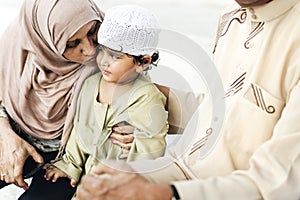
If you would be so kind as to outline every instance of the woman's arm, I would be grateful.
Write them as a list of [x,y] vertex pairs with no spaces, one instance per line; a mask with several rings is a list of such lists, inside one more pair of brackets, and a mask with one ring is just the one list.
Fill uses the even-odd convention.
[[170,126],[169,131],[168,133],[171,134],[182,133],[184,129],[191,117],[203,100],[204,94],[197,94],[190,92],[183,91],[156,84],[155,84],[158,89],[164,94],[167,99],[166,104],[166,109],[168,112],[168,121]]
[[155,85],[166,98],[166,102],[165,107],[166,111],[168,111],[168,103],[170,88],[166,86],[161,85],[154,83]]
[[21,138],[13,131],[11,126],[7,117],[8,115],[6,112],[4,107],[0,104],[1,110],[0,108],[2,114],[0,118],[0,153],[1,157],[0,162],[0,173],[3,176],[0,176],[1,180],[7,183],[12,183],[20,187],[25,188],[27,187],[27,183],[24,180],[22,176],[23,172],[23,167],[27,158],[31,155],[36,162],[41,163],[43,162],[43,158],[37,152],[34,147]]

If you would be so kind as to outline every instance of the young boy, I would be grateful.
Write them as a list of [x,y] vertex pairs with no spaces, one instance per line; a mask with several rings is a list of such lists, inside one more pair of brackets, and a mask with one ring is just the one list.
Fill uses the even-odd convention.
[[[98,53],[96,59],[100,72],[88,78],[83,85],[78,101],[74,124],[72,132],[67,144],[65,155],[58,161],[48,168],[46,174],[46,178],[54,182],[60,177],[69,177],[71,180],[71,185],[75,187],[82,175],[90,172],[91,168],[97,164],[100,159],[122,159],[128,161],[139,159],[154,159],[164,154],[166,144],[165,137],[168,130],[167,115],[164,108],[167,99],[143,73],[149,69],[150,65],[156,65],[159,57],[158,53],[155,49],[158,41],[159,27],[157,20],[147,9],[132,5],[115,6],[105,13],[105,18],[99,30],[99,41],[100,45],[97,49]],[[115,146],[110,138],[113,127],[126,124],[129,124],[135,128],[134,133],[134,140],[129,150]]]

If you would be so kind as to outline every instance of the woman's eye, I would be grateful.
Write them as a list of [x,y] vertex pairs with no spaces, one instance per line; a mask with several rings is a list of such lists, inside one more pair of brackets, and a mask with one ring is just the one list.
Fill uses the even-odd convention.
[[94,30],[90,30],[87,35],[90,36],[94,35],[96,31],[93,29]]
[[100,23],[96,22],[98,23],[95,23],[89,31],[87,35],[90,36],[95,34],[96,33],[99,26],[97,25]]
[[68,41],[66,45],[66,48],[73,48],[77,47],[80,42],[79,40],[76,40],[72,41]]

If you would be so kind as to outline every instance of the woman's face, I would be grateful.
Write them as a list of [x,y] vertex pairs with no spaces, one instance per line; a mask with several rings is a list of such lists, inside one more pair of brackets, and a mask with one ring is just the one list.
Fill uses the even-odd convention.
[[98,30],[101,24],[97,21],[91,21],[79,29],[67,42],[65,50],[63,54],[64,57],[70,61],[82,64],[90,63],[95,61],[95,48],[98,43],[97,42],[98,38],[97,37]]
[[263,5],[273,0],[235,0],[237,3],[243,7],[250,7]]

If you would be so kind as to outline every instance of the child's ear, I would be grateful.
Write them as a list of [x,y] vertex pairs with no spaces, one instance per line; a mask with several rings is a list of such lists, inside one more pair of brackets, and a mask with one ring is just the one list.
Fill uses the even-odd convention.
[[144,65],[152,63],[151,62],[151,57],[148,55],[144,55],[141,59],[140,57],[139,63],[140,61],[140,65]]
[[140,63],[136,69],[136,72],[139,73],[140,73],[147,69],[151,63],[151,57],[147,55],[145,55],[145,57],[144,55],[140,61]]

